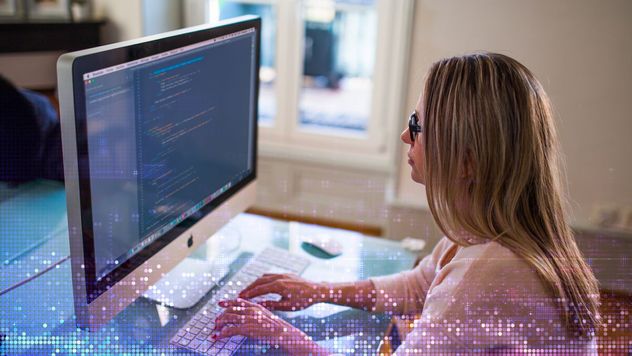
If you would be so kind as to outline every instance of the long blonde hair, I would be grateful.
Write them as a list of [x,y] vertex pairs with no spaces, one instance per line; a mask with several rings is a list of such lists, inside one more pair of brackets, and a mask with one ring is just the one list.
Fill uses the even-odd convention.
[[493,53],[476,53],[437,61],[429,70],[423,95],[425,160],[427,196],[432,214],[446,236],[460,245],[468,244],[455,236],[455,231],[462,231],[480,238],[495,240],[522,258],[534,268],[561,304],[562,317],[568,329],[580,336],[592,338],[599,323],[598,311],[599,299],[597,282],[590,268],[581,255],[567,221],[561,183],[558,141],[549,100],[540,83],[526,67],[510,57]]

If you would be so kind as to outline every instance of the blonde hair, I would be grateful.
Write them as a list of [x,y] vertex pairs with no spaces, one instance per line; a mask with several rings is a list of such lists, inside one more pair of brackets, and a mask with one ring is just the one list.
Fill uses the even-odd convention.
[[561,304],[562,316],[569,331],[591,339],[599,323],[598,311],[599,299],[597,282],[590,268],[584,260],[577,246],[566,216],[560,177],[558,141],[549,100],[540,83],[526,67],[510,57],[493,53],[476,53],[468,55],[444,59],[435,63],[429,71],[423,95],[425,164],[427,195],[431,211],[438,225],[448,238],[461,245],[468,245],[454,234],[457,230],[481,238],[495,240],[522,258],[533,267]]

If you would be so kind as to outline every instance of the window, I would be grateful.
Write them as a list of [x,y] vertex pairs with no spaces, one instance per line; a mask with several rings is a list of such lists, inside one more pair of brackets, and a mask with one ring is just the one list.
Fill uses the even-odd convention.
[[393,160],[397,145],[398,131],[402,126],[405,109],[400,106],[404,100],[406,61],[413,0],[207,0],[207,21],[214,21],[246,14],[254,14],[262,17],[261,82],[259,102],[260,152],[265,155],[277,156],[390,171],[395,167]]
[[213,4],[209,7],[210,11],[209,16],[211,21],[227,19],[248,14],[257,15],[262,18],[262,24],[261,43],[262,41],[261,52],[260,84],[259,103],[259,122],[261,125],[272,126],[276,115],[276,99],[275,90],[276,68],[275,64],[276,52],[276,10],[272,2],[266,2],[258,1],[254,2],[248,1],[220,1]]
[[375,63],[377,21],[374,0],[357,1],[345,0],[328,1],[316,0],[306,0],[304,4],[304,39],[302,88],[299,109],[299,128],[318,132],[356,135],[366,134],[371,108],[372,77]]

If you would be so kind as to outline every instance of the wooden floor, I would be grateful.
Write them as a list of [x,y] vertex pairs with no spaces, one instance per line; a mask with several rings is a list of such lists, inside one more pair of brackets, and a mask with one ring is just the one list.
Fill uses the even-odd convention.
[[605,326],[600,331],[598,345],[600,355],[619,355],[632,356],[632,295],[626,295],[605,292],[601,294],[602,301],[601,314]]

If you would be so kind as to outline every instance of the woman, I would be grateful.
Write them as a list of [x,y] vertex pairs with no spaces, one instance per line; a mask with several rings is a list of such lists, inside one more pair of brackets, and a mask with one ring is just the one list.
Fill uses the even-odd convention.
[[[217,319],[218,338],[239,334],[267,340],[295,354],[327,354],[300,332],[267,310],[298,310],[321,301],[382,312],[419,315],[412,330],[395,353],[431,353],[435,351],[508,351],[595,354],[595,331],[599,324],[598,309],[599,298],[596,280],[579,252],[565,214],[558,168],[558,145],[549,100],[541,85],[527,68],[507,56],[490,53],[478,53],[441,60],[430,68],[423,93],[400,139],[410,146],[408,154],[412,180],[425,185],[430,209],[436,222],[446,236],[413,271],[346,284],[313,283],[291,275],[265,275],[243,291],[240,299],[221,303],[228,309]],[[244,300],[267,293],[282,295],[282,300],[258,305]]]

